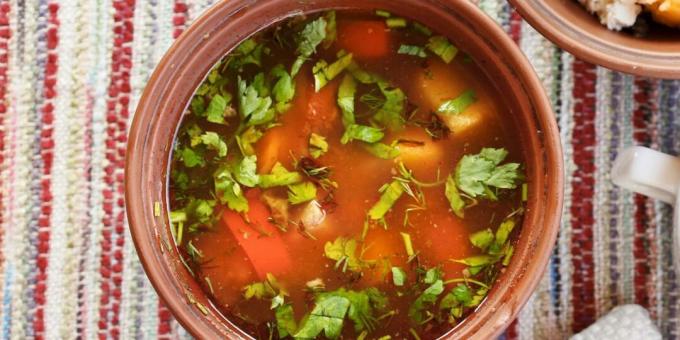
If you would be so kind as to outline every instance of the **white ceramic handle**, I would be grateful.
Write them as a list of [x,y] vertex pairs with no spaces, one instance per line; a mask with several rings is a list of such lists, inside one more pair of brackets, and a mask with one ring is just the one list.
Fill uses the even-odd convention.
[[619,156],[614,165],[612,172],[612,180],[617,185],[630,190],[662,201],[673,205],[677,199],[678,190],[680,187],[680,158],[678,158],[643,147],[633,147],[626,150]]

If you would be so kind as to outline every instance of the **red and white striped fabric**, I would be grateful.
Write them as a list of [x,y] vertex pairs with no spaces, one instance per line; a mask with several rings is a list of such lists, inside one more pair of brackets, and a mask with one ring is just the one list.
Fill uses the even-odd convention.
[[[171,42],[214,0],[0,0],[0,339],[48,338],[188,338],[159,300],[142,271],[127,229],[123,195],[123,170],[128,128],[137,102],[147,79]],[[564,338],[583,329],[617,305],[636,303],[646,307],[666,338],[680,338],[679,289],[671,257],[671,207],[614,188],[608,177],[615,155],[629,145],[642,144],[673,154],[680,154],[680,82],[640,78],[614,72],[582,62],[554,47],[524,22],[503,0],[478,0],[479,6],[502,25],[528,56],[545,85],[554,106],[563,138],[567,174],[566,203],[562,227],[550,266],[536,293],[506,334],[507,338],[539,339]]]

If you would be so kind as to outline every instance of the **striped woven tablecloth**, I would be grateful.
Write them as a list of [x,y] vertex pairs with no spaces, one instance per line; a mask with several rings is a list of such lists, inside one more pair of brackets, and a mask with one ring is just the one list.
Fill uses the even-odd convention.
[[[123,194],[123,171],[127,134],[136,103],[153,68],[173,41],[214,0],[0,0],[0,335],[1,339],[48,338],[180,338],[188,336],[158,299],[140,266],[127,228]],[[506,29],[531,59],[552,100],[562,134],[567,170],[566,199],[561,232],[550,267],[535,294],[505,335],[509,338],[560,339],[583,329],[618,304],[636,303],[646,307],[667,339],[680,337],[678,282],[674,274],[671,255],[671,207],[616,189],[608,179],[613,159],[624,147],[641,144],[675,154],[680,153],[680,82],[655,80],[625,75],[582,62],[554,47],[531,28],[503,0],[480,0],[479,5]]]

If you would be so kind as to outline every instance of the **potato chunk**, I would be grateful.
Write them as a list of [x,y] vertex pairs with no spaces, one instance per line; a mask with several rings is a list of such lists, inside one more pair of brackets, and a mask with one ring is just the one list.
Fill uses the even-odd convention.
[[[462,65],[454,63],[449,65],[437,60],[430,59],[430,63],[429,72],[424,72],[418,75],[417,84],[415,89],[418,93],[414,97],[424,110],[436,112],[445,101],[457,98],[464,92],[471,89],[466,84],[474,83],[464,77],[465,72],[456,70]],[[494,112],[492,101],[487,98],[485,93],[476,88],[472,88],[476,91],[477,101],[460,114],[439,114],[442,120],[456,135],[468,133],[476,128],[480,128],[486,117]]]
[[398,160],[402,161],[406,167],[414,171],[417,175],[430,173],[440,167],[444,161],[445,157],[445,151],[442,143],[438,143],[431,138],[424,129],[417,127],[409,127],[398,135],[398,139],[406,141],[418,142],[420,143],[412,143],[408,142],[402,143],[398,146],[400,153]]
[[680,0],[660,0],[653,4],[648,7],[655,21],[659,22],[666,25],[674,27],[680,27]]

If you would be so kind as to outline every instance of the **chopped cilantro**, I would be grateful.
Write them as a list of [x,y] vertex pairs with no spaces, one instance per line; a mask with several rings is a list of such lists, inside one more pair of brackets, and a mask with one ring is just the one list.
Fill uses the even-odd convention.
[[493,233],[489,228],[484,230],[480,231],[470,235],[470,240],[473,245],[478,248],[484,251],[493,243],[495,238]]
[[256,172],[257,164],[257,157],[254,155],[250,156],[247,156],[242,159],[238,165],[235,170],[235,177],[238,182],[243,185],[247,187],[254,187],[258,185],[259,181],[259,177]]
[[310,155],[315,159],[320,157],[324,154],[328,152],[329,148],[328,141],[327,143],[326,138],[315,133],[312,133],[309,140],[309,145]]
[[188,147],[184,147],[180,152],[182,161],[187,168],[192,168],[197,166],[201,167],[205,166],[205,160],[202,154]]
[[347,74],[344,77],[339,87],[337,103],[341,109],[342,113],[342,121],[344,126],[347,127],[355,123],[355,94],[357,89],[357,85],[355,80],[352,75]]
[[496,195],[490,188],[507,189],[512,189],[516,188],[521,176],[519,172],[519,164],[515,163],[499,164],[507,157],[508,153],[505,149],[494,149],[486,148],[476,155],[467,155],[462,158],[455,171],[455,180],[459,189],[464,192],[472,198],[481,197],[496,200]]
[[450,100],[444,101],[438,109],[438,113],[451,115],[455,115],[463,113],[468,107],[475,103],[477,99],[474,90],[467,90],[460,95],[456,98]]
[[271,173],[264,175],[260,175],[260,179],[259,186],[264,189],[281,186],[286,186],[302,182],[303,178],[298,172],[291,172],[287,170],[284,166],[277,162],[272,169]]
[[242,155],[247,156],[254,155],[255,151],[252,145],[257,142],[263,136],[263,132],[256,127],[251,126],[244,131],[240,136],[236,136],[236,140]]
[[336,261],[335,269],[341,269],[343,273],[348,269],[355,272],[360,272],[364,266],[363,262],[357,254],[358,244],[356,240],[339,237],[335,241],[326,243],[324,247],[325,255],[328,258]]
[[236,49],[234,53],[234,57],[229,66],[236,69],[241,69],[244,65],[252,64],[257,66],[261,66],[262,62],[261,63],[262,56],[265,51],[265,48],[263,44],[258,44],[255,40],[251,38],[246,40],[239,45]]
[[267,272],[265,281],[254,283],[243,287],[244,297],[247,300],[254,298],[262,300],[267,299],[271,299],[271,305],[270,309],[276,310],[278,313],[278,309],[285,307],[285,296],[288,296],[288,292],[280,286],[275,276]]
[[351,124],[346,129],[344,134],[341,139],[341,143],[346,144],[354,140],[357,140],[369,143],[375,143],[381,140],[385,136],[381,129],[363,125]]
[[445,194],[450,204],[451,210],[459,217],[464,219],[464,209],[466,204],[459,192],[453,174],[447,178],[445,189]]
[[202,143],[212,150],[216,151],[219,157],[225,157],[227,154],[227,145],[217,133],[213,132],[207,132],[200,136]]
[[399,267],[392,267],[391,269],[393,281],[394,285],[400,287],[404,286],[407,276],[406,272],[401,268]]
[[386,82],[381,81],[377,83],[385,99],[385,103],[376,113],[374,117],[375,120],[385,126],[393,130],[398,130],[404,127],[405,121],[403,114],[405,108],[406,98],[404,93],[400,88],[392,87]]
[[399,156],[400,152],[398,148],[394,145],[389,145],[382,143],[373,143],[369,144],[364,144],[364,148],[370,153],[375,156],[382,159],[388,160],[393,159]]
[[375,220],[382,220],[385,215],[402,195],[404,192],[404,188],[401,182],[396,180],[387,185],[383,188],[381,196],[378,202],[369,210],[368,215],[370,219]]
[[463,284],[459,284],[447,294],[442,298],[439,309],[444,310],[449,310],[449,315],[455,319],[462,317],[463,313],[463,307],[473,307],[473,296],[472,292],[469,287]]
[[238,81],[239,95],[239,107],[242,118],[246,121],[248,126],[254,126],[268,123],[274,119],[274,111],[271,107],[272,105],[272,101],[271,97],[262,95],[264,87],[262,84],[263,74],[259,73],[255,78],[253,82],[249,87],[245,80],[242,80],[239,75]]
[[398,54],[401,54],[415,56],[422,58],[427,58],[427,54],[425,50],[425,48],[418,46],[402,44],[398,50]]
[[416,324],[421,324],[426,321],[426,313],[429,308],[435,304],[438,298],[444,291],[444,286],[443,281],[439,278],[430,284],[412,304],[409,308],[408,315]]
[[336,11],[328,11],[324,16],[327,22],[326,29],[326,36],[324,40],[324,47],[327,48],[331,46],[337,39],[337,30]]
[[[188,227],[190,230],[194,231],[204,227],[210,227],[212,223],[214,210],[216,203],[214,200],[208,200],[192,198],[186,206],[180,210],[175,211],[170,215],[171,222],[181,224],[184,226],[185,222],[191,221]],[[181,242],[181,237],[177,235],[176,236]]]
[[190,105],[192,113],[200,117],[205,116],[206,107],[205,106],[205,98],[201,95],[196,95],[192,100]]
[[281,289],[276,278],[271,274],[267,273],[265,280],[261,282],[257,282],[246,286],[243,288],[244,296],[248,300],[253,298],[260,299],[271,299],[278,295]]
[[326,38],[327,29],[327,23],[326,18],[321,17],[307,24],[304,29],[300,33],[299,40],[298,53],[306,58],[315,53],[318,45]]
[[333,63],[329,65],[326,61],[322,60],[318,61],[316,65],[313,68],[313,72],[315,80],[315,89],[317,93],[320,90],[341,73],[351,64],[353,59],[353,55],[351,54],[346,54]]
[[304,318],[301,323],[300,328],[294,336],[296,338],[315,338],[322,333],[328,338],[338,338],[343,328],[345,318],[349,318],[354,324],[355,333],[360,333],[365,330],[370,332],[376,329],[376,324],[375,311],[383,310],[386,308],[387,300],[385,296],[375,288],[371,288],[361,291],[346,290],[342,287],[336,291],[318,294],[315,299],[315,306],[310,314]]
[[226,204],[231,209],[238,212],[247,212],[249,208],[248,202],[240,186],[234,178],[229,168],[230,167],[223,166],[217,170],[214,176],[215,191],[218,198],[222,204]]
[[458,49],[450,43],[448,39],[442,36],[434,36],[430,37],[427,48],[442,59],[445,63],[449,64],[455,57],[458,53]]
[[299,55],[292,67],[291,72],[291,76],[294,77],[298,74],[302,66],[309,57],[316,52],[316,47],[326,39],[328,23],[324,17],[321,17],[309,23],[308,23],[300,33],[298,39],[298,49],[297,51]]
[[316,300],[315,306],[309,315],[301,323],[300,327],[294,335],[295,338],[301,338],[312,339],[316,338],[323,333],[326,338],[333,339],[338,338],[341,334],[344,323],[344,319],[349,309],[351,302],[345,297],[333,295],[320,295]]
[[288,185],[288,199],[291,204],[295,205],[307,202],[312,200],[316,198],[317,191],[316,187],[313,183],[309,182],[303,182],[303,183]]
[[276,108],[279,113],[285,112],[290,107],[290,103],[293,99],[295,95],[295,83],[293,79],[283,66],[279,64],[272,69],[271,74],[278,79],[272,90],[273,95],[276,102]]
[[275,315],[279,337],[282,339],[292,335],[296,332],[297,328],[297,324],[295,319],[294,312],[292,305],[288,304],[285,304],[275,309]]

